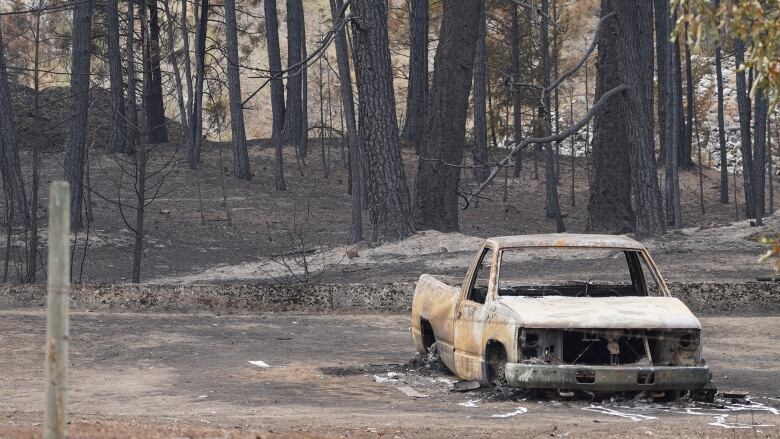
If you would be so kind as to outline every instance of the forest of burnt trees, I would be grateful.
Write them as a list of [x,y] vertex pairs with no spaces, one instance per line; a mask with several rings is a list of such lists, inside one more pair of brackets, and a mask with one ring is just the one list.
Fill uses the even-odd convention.
[[[734,59],[741,144],[741,169],[744,199],[741,215],[760,223],[769,210],[765,202],[771,170],[772,117],[780,74],[776,43],[764,44],[777,33],[777,4],[762,9],[757,31],[744,31],[744,21],[718,28],[719,12],[735,7],[733,19],[747,20],[736,2],[691,0],[602,0],[595,6],[595,29],[585,47],[566,49],[573,59],[563,63],[566,28],[575,25],[572,11],[580,6],[577,1],[549,0],[332,0],[316,2],[321,14],[310,14],[315,6],[300,0],[144,0],[3,0],[0,4],[0,160],[3,180],[7,278],[9,259],[17,261],[23,282],[36,282],[42,269],[39,223],[41,219],[40,182],[62,177],[71,183],[71,226],[78,231],[92,222],[88,162],[95,129],[111,130],[103,147],[119,165],[116,196],[110,200],[134,235],[132,281],[140,282],[146,208],[160,193],[164,178],[180,158],[192,171],[191,184],[196,184],[204,150],[214,138],[213,125],[223,126],[231,144],[229,174],[245,181],[260,172],[273,173],[275,185],[266,191],[288,191],[287,175],[297,172],[314,145],[313,137],[336,131],[346,144],[349,180],[345,185],[352,199],[350,242],[401,240],[419,230],[459,231],[461,210],[482,208],[487,187],[506,183],[506,174],[521,175],[524,160],[534,160],[534,178],[544,182],[544,217],[554,220],[556,232],[570,231],[562,213],[560,145],[585,131],[585,151],[589,165],[586,231],[656,236],[683,226],[679,171],[702,166],[700,146],[692,57],[711,59],[716,69],[720,156],[720,203],[735,202],[726,150],[722,61]],[[21,85],[33,89],[32,119],[46,118],[37,98],[48,83],[67,83],[70,116],[59,175],[39,175],[39,146],[22,155],[13,116],[12,92]],[[246,114],[249,106],[272,114],[268,133],[276,153],[272,169],[259,169],[252,164]],[[326,105],[339,107],[340,129],[323,119],[325,71],[337,90]],[[584,80],[584,109],[563,103]],[[111,106],[97,109],[91,99],[96,89],[108,89]],[[90,113],[100,110],[111,122],[98,128],[90,126]],[[23,237],[21,255],[10,256],[12,233]],[[414,150],[413,177],[409,178],[403,150]],[[148,159],[155,152],[164,158],[153,166]],[[29,160],[30,174],[22,173],[22,158]],[[290,149],[295,152],[295,163],[284,158]],[[311,36],[313,19],[321,32]]]

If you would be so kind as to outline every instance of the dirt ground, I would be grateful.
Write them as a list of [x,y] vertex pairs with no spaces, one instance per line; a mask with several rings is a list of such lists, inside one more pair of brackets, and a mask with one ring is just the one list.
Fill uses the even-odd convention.
[[[544,189],[543,172],[534,180],[533,157],[526,157],[524,172],[519,179],[508,178],[507,201],[502,201],[503,177],[485,193],[488,198],[460,213],[461,234],[420,233],[401,243],[380,246],[362,245],[356,255],[346,256],[350,224],[350,197],[346,192],[347,176],[339,144],[325,149],[330,174],[325,178],[319,141],[311,139],[309,155],[299,172],[292,149],[288,147],[285,159],[288,191],[274,191],[273,152],[267,139],[251,141],[250,156],[254,179],[245,182],[231,177],[231,150],[228,144],[206,143],[200,168],[192,171],[184,161],[184,152],[173,150],[171,145],[160,147],[149,162],[150,188],[165,175],[156,198],[147,209],[142,279],[147,282],[379,282],[416,280],[421,271],[460,277],[481,238],[488,236],[554,232],[554,221],[544,218]],[[682,172],[683,216],[687,228],[647,242],[666,277],[671,280],[751,280],[768,274],[768,266],[755,263],[763,248],[751,238],[780,230],[780,218],[761,228],[753,227],[745,220],[735,223],[735,206],[718,203],[718,172],[704,169],[705,215],[700,214],[697,170]],[[117,186],[127,164],[97,147],[91,152],[90,173],[92,208],[95,219],[88,233],[79,233],[73,250],[74,280],[89,282],[123,282],[130,278],[133,236],[119,209]],[[588,162],[584,159],[575,159],[575,207],[571,205],[571,163],[568,157],[560,157],[560,193],[567,231],[583,233],[586,215]],[[43,154],[43,184],[62,175],[62,152],[50,151]],[[11,252],[10,277],[13,281],[24,241],[15,235],[16,248]],[[416,159],[410,150],[403,151],[411,188],[416,168]],[[133,203],[127,191],[123,193],[124,214],[132,227],[135,212],[126,206]],[[473,174],[465,169],[462,184],[473,187]],[[28,175],[29,150],[21,154]],[[305,250],[306,258],[290,256]],[[4,255],[5,239],[1,240],[0,249]],[[129,185],[126,174],[121,185]]]
[[[665,404],[618,398],[599,402],[532,396],[510,391],[478,390],[466,393],[451,392],[453,377],[417,358],[408,336],[408,315],[269,314],[236,316],[210,315],[73,313],[71,326],[70,429],[72,438],[135,437],[249,438],[262,437],[659,437],[780,437],[780,365],[780,318],[763,316],[704,316],[705,355],[713,369],[716,385],[722,390],[749,390],[749,402],[718,399],[716,405],[688,402]],[[0,438],[40,437],[43,393],[42,371],[45,316],[41,311],[0,311]],[[408,386],[428,397],[414,399],[397,388]],[[249,361],[262,361],[271,367],[258,367]]]

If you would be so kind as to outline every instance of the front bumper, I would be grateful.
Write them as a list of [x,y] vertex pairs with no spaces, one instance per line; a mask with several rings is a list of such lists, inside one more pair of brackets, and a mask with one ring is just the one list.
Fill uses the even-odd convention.
[[599,391],[684,390],[691,390],[703,388],[711,381],[711,372],[709,366],[602,366],[507,363],[505,370],[507,381],[511,386],[525,388],[564,389],[575,389]]

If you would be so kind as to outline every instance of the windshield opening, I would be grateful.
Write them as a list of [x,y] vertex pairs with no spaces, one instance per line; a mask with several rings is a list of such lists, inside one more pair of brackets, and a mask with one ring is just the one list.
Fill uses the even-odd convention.
[[661,295],[661,291],[642,253],[634,250],[572,247],[552,248],[524,248],[506,249],[501,252],[498,279],[498,296],[528,296],[533,297],[556,296],[585,297],[615,297]]

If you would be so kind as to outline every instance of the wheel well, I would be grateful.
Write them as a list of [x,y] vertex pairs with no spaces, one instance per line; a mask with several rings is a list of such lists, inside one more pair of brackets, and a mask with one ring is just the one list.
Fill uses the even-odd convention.
[[420,325],[420,330],[422,337],[423,346],[427,349],[431,347],[436,341],[432,326],[427,320],[421,318]]
[[486,346],[485,355],[485,361],[489,363],[506,362],[507,360],[507,353],[504,345],[500,342],[493,340],[489,340]]
[[484,362],[485,380],[489,383],[495,384],[504,379],[504,365],[507,361],[507,353],[504,345],[500,342],[493,340],[489,340],[485,349]]

